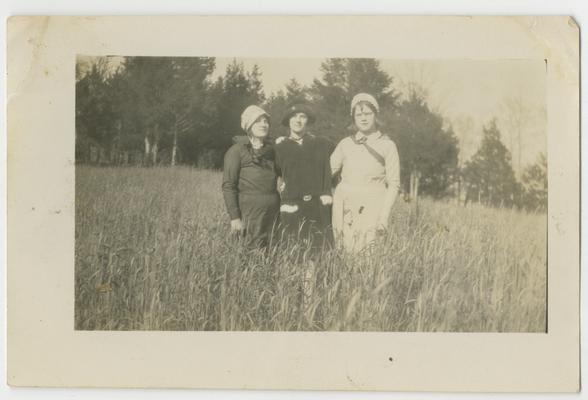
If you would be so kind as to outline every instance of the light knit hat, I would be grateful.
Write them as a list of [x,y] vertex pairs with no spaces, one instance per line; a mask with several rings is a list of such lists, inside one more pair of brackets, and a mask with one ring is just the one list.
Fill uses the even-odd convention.
[[377,101],[372,95],[365,93],[359,93],[353,97],[351,104],[350,113],[352,116],[356,106],[361,102],[366,102],[372,105],[375,109],[378,114],[379,112],[379,105]]
[[250,105],[245,109],[241,115],[241,128],[247,133],[251,127],[254,123],[259,117],[264,115],[269,118],[270,117],[268,113],[260,107],[255,105]]

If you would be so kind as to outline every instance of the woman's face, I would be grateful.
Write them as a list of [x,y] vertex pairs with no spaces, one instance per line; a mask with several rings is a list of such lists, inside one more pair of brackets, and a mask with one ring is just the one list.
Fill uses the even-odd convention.
[[375,131],[375,124],[376,116],[372,109],[368,106],[364,104],[360,104],[355,107],[354,114],[354,122],[358,130],[363,133],[370,133]]
[[295,114],[290,118],[289,123],[290,131],[298,135],[305,133],[307,125],[308,119],[307,114],[303,113],[300,112]]
[[268,116],[262,115],[261,116],[257,118],[253,124],[250,129],[250,132],[253,137],[261,138],[265,138],[268,134],[269,130],[269,121],[267,117]]

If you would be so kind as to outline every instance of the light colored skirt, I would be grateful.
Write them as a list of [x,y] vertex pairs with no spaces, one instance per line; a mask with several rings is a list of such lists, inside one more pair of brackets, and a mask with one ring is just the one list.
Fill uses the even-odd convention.
[[382,184],[353,184],[342,182],[337,187],[334,194],[332,214],[333,214],[333,227],[335,239],[337,245],[352,253],[357,253],[369,247],[376,240],[376,229],[378,225],[380,212],[384,202],[386,193],[386,187]]

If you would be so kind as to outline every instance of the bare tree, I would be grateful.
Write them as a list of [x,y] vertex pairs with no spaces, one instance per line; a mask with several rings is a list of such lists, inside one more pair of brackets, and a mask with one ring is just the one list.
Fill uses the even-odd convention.
[[517,179],[520,179],[522,172],[522,153],[524,133],[528,127],[531,116],[531,110],[524,100],[520,91],[516,95],[506,98],[502,105],[505,125],[504,129],[508,134],[508,142],[509,150],[513,158],[514,169]]

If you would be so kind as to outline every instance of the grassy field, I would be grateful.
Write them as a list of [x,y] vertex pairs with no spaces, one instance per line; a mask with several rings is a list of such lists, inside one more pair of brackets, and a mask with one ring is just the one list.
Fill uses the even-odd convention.
[[[84,330],[297,330],[404,331],[540,332],[546,330],[546,216],[428,201],[421,201],[418,219],[413,204],[398,200],[393,212],[390,232],[370,257],[353,259],[333,251],[324,254],[318,263],[309,263],[305,249],[275,243],[267,252],[247,252],[230,233],[220,191],[221,173],[187,168],[99,168],[78,166],[76,170],[75,283],[75,327]],[[302,286],[307,287],[303,301]]]

